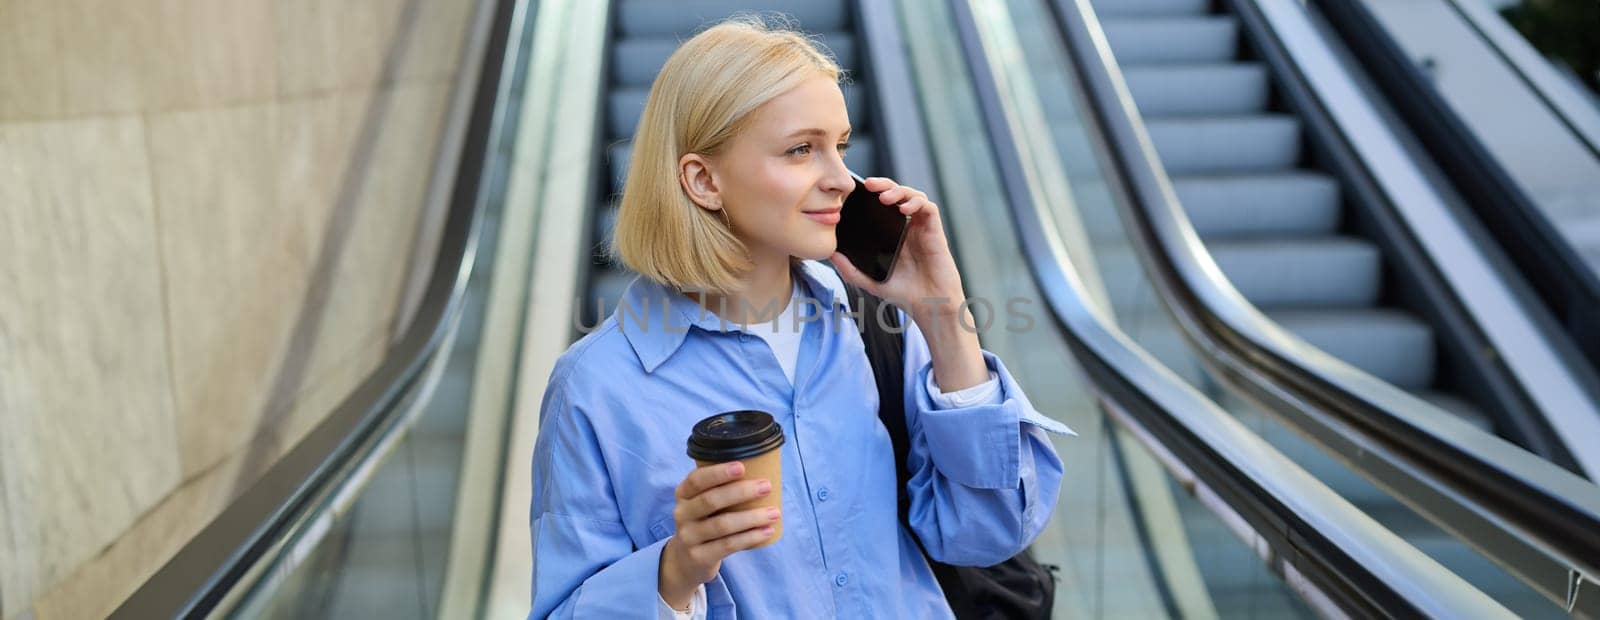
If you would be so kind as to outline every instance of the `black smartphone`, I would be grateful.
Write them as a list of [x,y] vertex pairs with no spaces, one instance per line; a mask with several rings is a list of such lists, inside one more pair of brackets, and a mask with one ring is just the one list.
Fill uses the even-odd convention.
[[863,178],[851,171],[856,187],[845,199],[836,231],[837,249],[856,267],[875,281],[882,282],[888,279],[893,270],[909,224],[909,218],[892,205],[881,204],[878,193],[867,190]]

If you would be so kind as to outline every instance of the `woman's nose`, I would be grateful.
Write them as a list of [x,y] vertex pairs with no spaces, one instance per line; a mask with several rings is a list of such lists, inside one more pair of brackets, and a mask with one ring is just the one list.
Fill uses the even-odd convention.
[[841,157],[835,157],[832,162],[822,180],[822,189],[829,191],[840,191],[847,194],[854,189],[854,180],[848,168]]

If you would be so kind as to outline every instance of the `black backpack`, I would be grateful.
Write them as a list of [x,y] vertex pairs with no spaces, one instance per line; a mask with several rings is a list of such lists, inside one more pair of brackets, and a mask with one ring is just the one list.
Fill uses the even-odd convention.
[[[1059,567],[1037,563],[1028,550],[991,567],[953,566],[929,559],[920,541],[912,531],[912,536],[928,562],[958,620],[1050,618],[1056,584],[1053,572]],[[904,411],[904,334],[890,331],[900,327],[899,312],[892,307],[879,312],[884,301],[854,286],[846,285],[849,298],[859,312],[858,322],[868,358],[875,375],[880,399],[879,415],[891,438],[897,464],[900,520],[909,530],[906,457],[908,452],[908,439]]]

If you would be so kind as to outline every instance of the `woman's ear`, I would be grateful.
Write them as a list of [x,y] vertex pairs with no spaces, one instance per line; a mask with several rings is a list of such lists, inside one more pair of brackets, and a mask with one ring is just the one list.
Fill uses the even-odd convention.
[[701,154],[689,153],[681,157],[678,166],[680,184],[687,196],[698,206],[709,211],[717,211],[723,209],[722,201],[711,166],[711,162]]

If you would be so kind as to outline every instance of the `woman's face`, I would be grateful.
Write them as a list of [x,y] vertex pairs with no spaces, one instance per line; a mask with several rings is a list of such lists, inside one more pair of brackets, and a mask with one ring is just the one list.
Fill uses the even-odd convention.
[[851,128],[842,93],[836,82],[820,75],[756,108],[745,130],[733,138],[714,163],[717,191],[736,235],[756,258],[760,256],[824,260],[836,250],[835,228],[844,199],[855,187],[843,158]]

